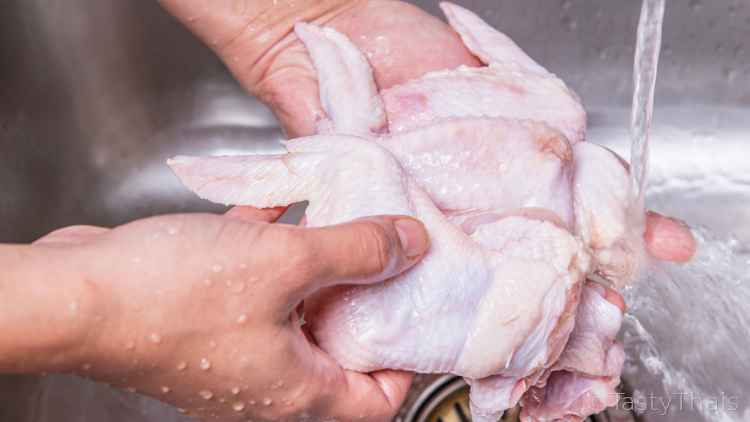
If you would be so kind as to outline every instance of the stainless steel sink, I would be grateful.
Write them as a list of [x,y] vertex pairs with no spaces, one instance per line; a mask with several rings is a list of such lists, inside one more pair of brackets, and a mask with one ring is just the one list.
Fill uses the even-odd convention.
[[[113,225],[157,213],[216,210],[221,209],[197,199],[179,184],[163,163],[165,158],[179,153],[206,154],[275,151],[282,136],[272,115],[255,99],[245,94],[214,55],[150,1],[88,0],[6,0],[0,15],[0,242],[27,242],[57,227],[78,223]],[[650,207],[710,229],[718,237],[734,236],[746,253],[750,248],[750,12],[750,3],[743,0],[676,0],[668,3],[664,32],[664,48],[657,91],[652,186],[649,197]],[[631,63],[640,1],[605,0],[459,0],[513,37],[527,52],[567,81],[582,97],[590,114],[590,141],[604,143],[627,156],[627,125],[631,85]],[[0,422],[169,421],[183,420],[175,411],[154,401],[68,376],[0,377]],[[727,376],[747,369],[731,360],[712,373],[716,360],[705,360],[707,382],[717,393],[724,390]],[[666,415],[644,411],[641,421],[710,421],[698,412],[685,409]],[[629,371],[625,384],[646,392],[655,378]],[[750,375],[744,371],[727,387],[750,392]],[[710,342],[711,333],[676,327],[675,334],[701,336]],[[415,2],[437,15],[437,1],[424,0]],[[424,377],[411,396],[416,398],[429,383]],[[736,420],[745,420],[742,413],[749,403],[740,402]],[[700,291],[685,293],[700,303]],[[668,336],[658,339],[668,345],[672,340]]]

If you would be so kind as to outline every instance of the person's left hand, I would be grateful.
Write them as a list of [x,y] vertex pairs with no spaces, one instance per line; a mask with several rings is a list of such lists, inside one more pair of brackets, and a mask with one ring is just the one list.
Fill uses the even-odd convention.
[[[169,215],[140,220],[111,229],[92,227],[72,227],[53,232],[29,247],[66,263],[67,274],[77,275],[49,283],[54,291],[47,302],[35,301],[54,323],[42,324],[48,332],[36,332],[36,336],[62,337],[53,354],[40,353],[25,360],[25,371],[39,365],[38,371],[69,371],[153,396],[206,420],[238,421],[257,420],[387,420],[394,415],[410,386],[410,374],[388,370],[365,375],[343,369],[306,337],[297,307],[306,297],[321,288],[345,284],[368,284],[389,279],[413,266],[426,252],[429,242],[422,224],[410,217],[370,217],[331,227],[311,228],[267,223],[280,215],[280,210],[261,211],[246,207],[233,209],[228,215],[197,214]],[[48,368],[45,356],[56,356],[57,367]]]

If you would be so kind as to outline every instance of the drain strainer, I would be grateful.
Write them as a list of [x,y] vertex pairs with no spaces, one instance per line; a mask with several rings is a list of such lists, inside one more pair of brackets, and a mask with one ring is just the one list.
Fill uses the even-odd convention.
[[[469,406],[469,386],[460,378],[448,375],[440,377],[425,387],[421,394],[414,400],[402,421],[407,422],[467,422],[471,421]],[[605,412],[588,418],[585,422],[635,422],[634,416],[619,411]],[[520,407],[505,412],[500,422],[519,422]]]

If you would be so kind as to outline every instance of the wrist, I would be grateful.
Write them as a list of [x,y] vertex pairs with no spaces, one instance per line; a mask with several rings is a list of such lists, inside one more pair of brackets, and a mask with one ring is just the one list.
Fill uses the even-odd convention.
[[0,294],[4,304],[0,312],[0,372],[13,373],[61,372],[73,370],[79,363],[93,319],[93,298],[92,289],[86,287],[85,278],[76,270],[67,248],[29,245],[0,245],[0,268],[4,269],[0,277]]

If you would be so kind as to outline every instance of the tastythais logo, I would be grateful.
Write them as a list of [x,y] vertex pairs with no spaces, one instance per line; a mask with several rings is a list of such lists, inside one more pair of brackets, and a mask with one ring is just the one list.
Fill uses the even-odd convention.
[[634,412],[638,414],[645,414],[654,413],[660,415],[672,414],[686,411],[691,412],[696,411],[705,414],[709,414],[730,413],[738,411],[739,405],[739,397],[722,392],[716,396],[706,396],[698,394],[686,392],[679,392],[666,395],[662,395],[650,394],[646,395],[642,394],[632,397],[618,392],[618,403],[617,407],[623,410]]

